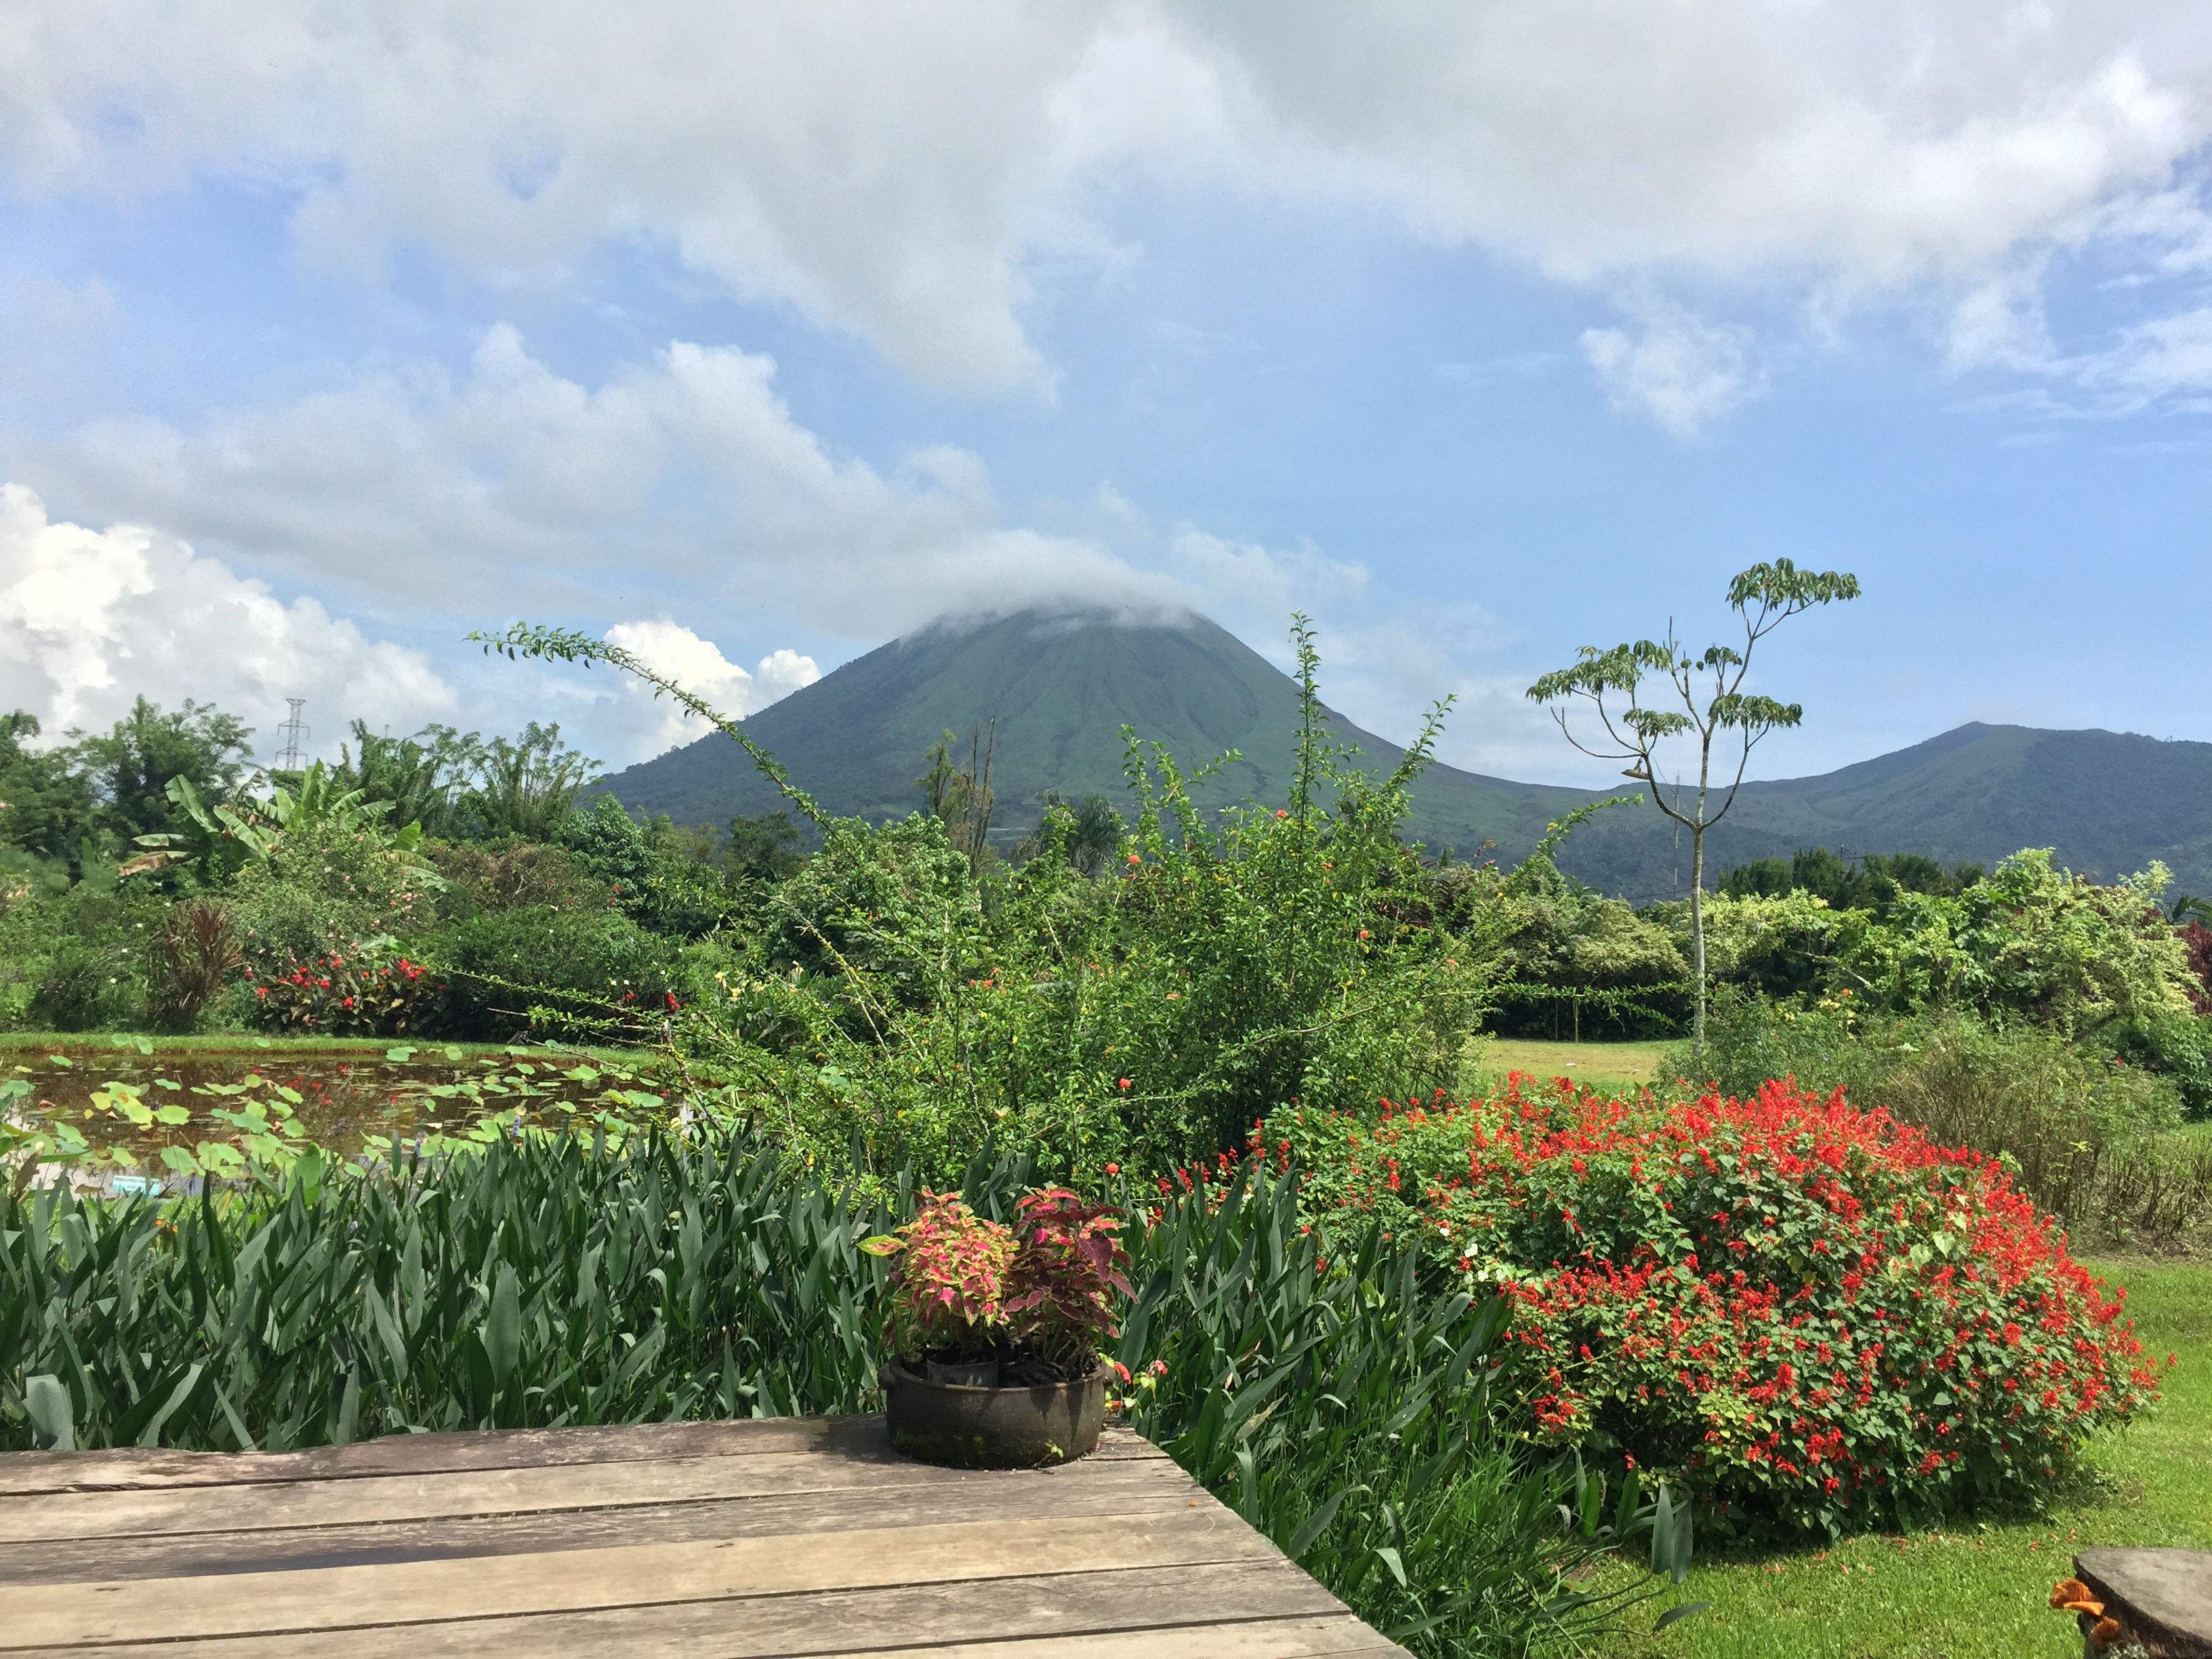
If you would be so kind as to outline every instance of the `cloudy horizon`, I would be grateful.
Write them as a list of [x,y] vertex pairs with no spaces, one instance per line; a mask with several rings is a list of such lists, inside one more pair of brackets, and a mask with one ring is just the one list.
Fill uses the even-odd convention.
[[271,738],[286,696],[303,696],[326,750],[353,716],[395,730],[553,720],[613,768],[696,732],[611,677],[489,663],[463,636],[525,617],[606,634],[741,714],[939,615],[1074,599],[1206,614],[1279,664],[1292,610],[1319,623],[1328,700],[1364,726],[1401,738],[1435,697],[1459,697],[1443,759],[1531,781],[1601,782],[1520,692],[1579,647],[1658,632],[1723,636],[1727,574],[1765,557],[1856,570],[1867,597],[1778,635],[1761,683],[1808,714],[1759,752],[1765,777],[1823,772],[1978,719],[2212,739],[2204,507],[2212,407],[2212,13],[2181,3],[1791,6],[1432,8],[823,5],[767,15],[679,4],[629,17],[596,9],[93,0],[26,9],[0,93],[0,700],[60,729],[112,720],[134,694],[216,701]]

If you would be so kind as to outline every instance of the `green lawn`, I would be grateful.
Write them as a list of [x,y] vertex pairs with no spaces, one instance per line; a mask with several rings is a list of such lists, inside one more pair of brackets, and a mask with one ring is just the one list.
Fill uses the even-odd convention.
[[1474,1079],[1498,1079],[1514,1070],[1546,1080],[1565,1075],[1582,1083],[1610,1084],[1634,1087],[1659,1080],[1670,1043],[1661,1042],[1573,1042],[1483,1036],[1469,1049],[1468,1071]]
[[2160,1411],[2093,1449],[2090,1488],[2041,1519],[1974,1525],[1904,1537],[1859,1537],[1838,1546],[1708,1562],[1695,1568],[1680,1599],[1711,1601],[1711,1608],[1658,1635],[1630,1635],[1604,1650],[1616,1659],[1753,1659],[1784,1654],[1830,1659],[2075,1659],[2082,1650],[2072,1621],[2047,1607],[2050,1585],[2069,1573],[2072,1552],[2091,1545],[2138,1544],[2212,1548],[2212,1267],[2134,1261],[2096,1263],[2099,1271],[2130,1287],[2130,1307],[2146,1346],[2160,1358],[2178,1352]]

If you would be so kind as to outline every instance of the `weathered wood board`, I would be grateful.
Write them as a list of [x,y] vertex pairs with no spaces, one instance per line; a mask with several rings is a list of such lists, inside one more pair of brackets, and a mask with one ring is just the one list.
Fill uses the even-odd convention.
[[440,1655],[853,1656],[939,1656],[940,1659],[1300,1658],[1401,1654],[1143,1440],[1110,1430],[1098,1455],[1061,1469],[992,1473],[935,1469],[890,1454],[878,1419],[858,1418],[394,1437],[347,1448],[229,1456],[149,1451],[0,1456],[0,1655],[76,1652],[252,1659],[313,1650],[360,1659]]

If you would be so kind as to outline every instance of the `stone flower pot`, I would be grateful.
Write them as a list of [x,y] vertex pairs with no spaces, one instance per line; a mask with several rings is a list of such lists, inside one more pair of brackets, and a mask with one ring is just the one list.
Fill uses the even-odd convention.
[[1036,1468],[1073,1461],[1095,1450],[1103,1424],[1109,1368],[1102,1360],[1083,1378],[1066,1382],[978,1386],[929,1380],[893,1359],[881,1369],[890,1438],[896,1449],[919,1461],[951,1467],[984,1468]]

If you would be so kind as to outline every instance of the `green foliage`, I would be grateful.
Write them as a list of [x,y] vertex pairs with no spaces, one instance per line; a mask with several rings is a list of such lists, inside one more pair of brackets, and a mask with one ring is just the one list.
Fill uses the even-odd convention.
[[1910,892],[1955,896],[1988,875],[1984,865],[1964,861],[1948,866],[1922,854],[1863,854],[1855,861],[1846,861],[1824,846],[1799,849],[1788,862],[1773,856],[1740,865],[1723,873],[1718,890],[1732,897],[1784,897],[1794,892],[1815,896],[1832,909],[1865,909],[1886,917],[1899,894]]
[[1889,921],[1866,926],[1842,940],[1841,957],[1853,984],[1900,1012],[1954,1007],[1996,1018],[2027,1018],[2065,1032],[2086,1030],[2109,1021],[2153,1019],[2190,1012],[2191,975],[2185,945],[2155,903],[2168,878],[2162,865],[2110,886],[2098,886],[2056,866],[2049,849],[2027,849],[2003,860],[1991,875],[1953,897],[1917,893],[1899,895]]
[[2124,1061],[2146,1067],[2168,1080],[2178,1096],[2185,1115],[2195,1121],[2212,1118],[2212,1015],[2182,1016],[2172,1014],[2133,1021],[2112,1034],[2116,1052]]
[[163,901],[141,886],[96,873],[93,878],[58,890],[30,891],[0,907],[0,1024],[74,1032],[143,1024],[147,1017],[148,945],[164,913]]
[[[1085,878],[1066,852],[1074,816],[1050,817],[1037,856],[1017,871],[978,867],[937,817],[918,813],[888,826],[830,818],[800,790],[787,797],[824,836],[822,848],[796,875],[767,890],[760,934],[726,944],[716,996],[690,1006],[676,1035],[690,1058],[725,1085],[729,1106],[826,1164],[854,1159],[878,1175],[910,1163],[933,1176],[957,1169],[987,1139],[1039,1156],[1054,1173],[1096,1170],[1106,1161],[1162,1165],[1233,1140],[1253,1115],[1291,1098],[1340,1104],[1370,1098],[1380,1078],[1421,1086],[1450,1079],[1493,977],[1483,946],[1446,928],[1421,894],[1419,860],[1397,837],[1412,782],[1428,762],[1436,721],[1388,776],[1370,776],[1327,733],[1310,637],[1300,628],[1302,723],[1288,805],[1208,813],[1172,755],[1124,734],[1137,817],[1112,880]],[[521,627],[495,643],[519,654],[613,663],[710,720],[714,712],[617,649],[578,636]],[[738,727],[722,724],[775,779],[783,775]]]
[[436,914],[436,875],[415,852],[397,843],[387,828],[349,813],[307,819],[269,840],[264,854],[250,860],[228,884],[225,894],[247,963],[264,977],[290,961],[349,954],[365,940],[416,934],[428,927]]
[[599,763],[565,745],[557,724],[544,726],[532,720],[514,740],[495,736],[474,750],[475,782],[457,809],[472,834],[489,838],[512,836],[550,842],[571,811],[578,794],[597,773]]
[[1675,941],[1651,917],[1563,873],[1555,860],[1568,836],[1591,818],[1613,806],[1636,804],[1641,797],[1624,796],[1594,801],[1552,822],[1534,853],[1501,878],[1493,866],[1441,860],[1424,878],[1425,896],[1454,926],[1494,939],[1504,970],[1492,1028],[1501,1034],[1570,1037],[1670,1033],[1680,1024],[1690,969]]
[[437,933],[426,947],[437,979],[452,987],[441,1018],[451,1035],[495,1042],[526,1032],[541,1036],[636,1039],[675,1012],[684,981],[678,942],[651,932],[617,911],[526,906],[454,922]]
[[408,737],[397,738],[371,732],[359,719],[351,725],[352,742],[342,750],[337,774],[344,787],[357,791],[363,799],[391,802],[390,818],[395,823],[419,823],[426,835],[441,837],[461,829],[461,801],[485,758],[484,741],[475,733],[462,734],[451,726],[433,724]]
[[181,777],[201,799],[221,801],[236,793],[249,771],[251,730],[240,720],[210,706],[188,700],[176,711],[166,713],[141,696],[130,714],[105,733],[72,732],[71,759],[90,782],[97,800],[96,824],[120,842],[178,828],[179,813],[169,790],[173,781]]
[[40,735],[40,722],[24,711],[0,714],[0,846],[50,860],[66,860],[94,827],[95,799],[92,780],[70,751],[58,749],[34,750],[27,741]]
[[441,918],[454,920],[532,906],[604,909],[611,907],[614,896],[606,884],[592,875],[578,855],[564,847],[520,841],[495,846],[449,842],[428,842],[422,848],[422,857],[438,873],[441,884],[435,896]]
[[559,844],[576,855],[589,875],[607,885],[614,903],[627,915],[657,932],[696,939],[721,925],[734,914],[731,896],[711,868],[672,845],[673,831],[665,818],[650,826],[638,823],[613,796],[602,795],[588,811],[571,813],[559,829]]
[[[204,803],[188,776],[170,779],[167,795],[185,822],[185,831],[142,835],[135,840],[149,851],[123,866],[126,876],[191,858],[203,879],[225,878],[246,859],[269,860],[283,842],[319,844],[343,835],[400,854],[412,854],[422,836],[420,822],[397,822],[391,800],[367,799],[360,788],[346,788],[344,776],[317,762],[273,787],[266,798],[241,799],[236,803]],[[418,863],[410,865],[416,880],[434,884],[434,873]]]
[[[1847,921],[1818,896],[1796,890],[1781,895],[1711,896],[1704,902],[1707,969],[1717,981],[1774,998],[1801,994],[1825,984],[1831,975],[1837,939]],[[1691,940],[1687,903],[1673,902],[1652,907],[1651,919],[1686,947]]]
[[781,880],[794,873],[804,861],[803,836],[787,811],[732,817],[728,823],[728,841],[723,851],[723,866],[729,875],[736,879],[769,883]]

